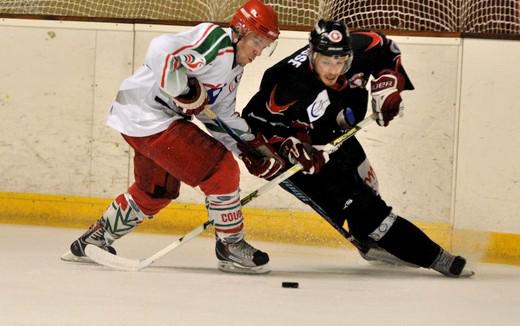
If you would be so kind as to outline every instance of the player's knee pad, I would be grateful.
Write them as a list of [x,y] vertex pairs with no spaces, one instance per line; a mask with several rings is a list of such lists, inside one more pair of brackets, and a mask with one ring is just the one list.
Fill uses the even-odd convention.
[[228,194],[238,190],[238,186],[239,188],[240,172],[239,167],[231,152],[227,152],[217,164],[209,177],[202,181],[199,186],[206,195],[221,194]]
[[163,145],[166,149],[166,153],[155,160],[162,161],[161,165],[179,180],[193,187],[199,186],[213,174],[215,169],[229,152],[224,145],[214,138],[209,135],[193,123],[181,119],[173,122],[169,129],[164,134],[162,139]]
[[372,189],[366,186],[350,198],[345,203],[345,215],[348,222],[350,232],[354,235],[355,238],[361,241],[376,241],[377,236],[384,234],[375,232],[377,230],[388,222],[387,218],[391,213],[391,207],[387,206],[380,196],[375,194]]
[[161,198],[174,199],[179,196],[180,182],[154,161],[136,151],[134,158],[134,176],[137,187],[153,198]]
[[108,208],[103,214],[101,218],[105,233],[104,235],[108,243],[110,243],[119,238],[129,233],[148,216],[141,211],[129,193],[124,193],[115,198],[114,200]]
[[170,203],[171,199],[166,196],[165,197],[157,196],[158,197],[153,196],[146,191],[142,189],[139,184],[135,183],[131,186],[130,185],[128,192],[132,197],[133,202],[135,202],[137,207],[147,216],[152,216],[156,214]]
[[391,212],[371,231],[367,234],[356,229],[351,231],[353,236],[359,241],[362,246],[368,248],[376,247],[379,245],[379,241],[384,238],[393,226],[399,217]]
[[243,238],[243,217],[241,209],[240,199],[238,190],[231,193],[216,195],[208,195],[206,199],[209,219],[214,221],[216,234],[219,239],[225,242],[237,242]]
[[368,234],[368,238],[376,242],[380,241],[389,231],[397,220],[398,216],[390,212],[381,222],[372,232]]

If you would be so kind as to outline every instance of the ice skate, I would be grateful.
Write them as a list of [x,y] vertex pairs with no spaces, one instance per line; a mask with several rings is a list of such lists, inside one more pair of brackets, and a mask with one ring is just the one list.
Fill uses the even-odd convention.
[[222,271],[235,273],[256,274],[261,274],[271,272],[267,265],[269,258],[268,254],[253,247],[243,239],[234,243],[225,243],[217,239],[215,250],[218,261],[218,269]]
[[454,256],[442,249],[438,256],[432,265],[431,268],[446,276],[456,278],[467,278],[472,276],[475,274],[474,271],[469,270],[466,268],[466,259],[460,256]]
[[60,257],[62,260],[71,262],[94,263],[90,258],[86,256],[85,252],[85,248],[87,244],[94,245],[103,249],[115,255],[116,251],[110,244],[114,241],[107,240],[104,235],[105,233],[102,223],[102,218],[90,226],[88,230],[81,236],[70,245],[70,250]]
[[118,196],[109,206],[101,218],[91,225],[87,231],[70,245],[70,251],[64,254],[61,259],[66,261],[81,262],[93,262],[87,256],[85,252],[87,244],[96,246],[115,255],[117,251],[110,245],[116,240],[130,232],[148,216],[141,212],[129,193],[125,193]]

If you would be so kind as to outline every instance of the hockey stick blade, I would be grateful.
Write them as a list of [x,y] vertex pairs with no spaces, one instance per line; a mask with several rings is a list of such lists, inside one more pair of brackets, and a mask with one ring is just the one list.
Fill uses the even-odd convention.
[[92,245],[87,245],[85,248],[85,254],[91,259],[95,262],[99,264],[113,269],[127,271],[139,271],[141,262],[140,260],[135,260],[114,255],[96,246]]
[[87,245],[85,249],[86,255],[95,262],[99,264],[113,269],[125,271],[138,271],[150,265],[157,260],[176,248],[195,237],[214,224],[213,221],[208,220],[203,224],[199,226],[156,253],[153,255],[145,259],[131,259],[115,255],[98,247],[91,245]]
[[[154,254],[148,258],[136,260],[114,255],[99,248],[91,248],[85,251],[88,257],[97,263],[115,269],[129,271],[139,271],[150,265],[157,260],[198,235],[208,228],[213,225],[213,221],[208,220],[182,237],[172,243]],[[259,188],[241,199],[241,206],[245,205],[257,197],[261,195],[303,169],[302,164],[296,164],[287,170]],[[342,143],[354,135],[360,130],[371,122],[375,120],[375,115],[370,115],[360,122],[355,126],[322,148],[326,152],[331,153],[335,152]],[[232,132],[231,127],[226,131]],[[86,246],[90,248],[95,246]],[[211,112],[207,107],[207,111]],[[238,135],[234,135],[239,139]]]

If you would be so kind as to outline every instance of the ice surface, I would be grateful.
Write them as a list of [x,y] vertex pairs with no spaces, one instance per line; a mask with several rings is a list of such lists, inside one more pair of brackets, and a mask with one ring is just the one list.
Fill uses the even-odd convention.
[[[202,237],[194,239],[141,272],[122,272],[95,265],[62,262],[58,259],[66,250],[71,241],[81,234],[83,230],[10,225],[0,225],[0,325],[276,325],[458,325],[487,326],[520,325],[520,267],[479,263],[474,266],[477,274],[473,279],[450,279],[430,270],[379,266],[367,264],[353,250],[292,245],[251,241],[254,245],[270,253],[272,273],[265,275],[245,275],[227,274],[217,270],[213,239]],[[134,233],[116,242],[116,247],[121,255],[133,258],[147,257],[169,244],[176,237]],[[299,282],[299,289],[281,288],[282,281]]]

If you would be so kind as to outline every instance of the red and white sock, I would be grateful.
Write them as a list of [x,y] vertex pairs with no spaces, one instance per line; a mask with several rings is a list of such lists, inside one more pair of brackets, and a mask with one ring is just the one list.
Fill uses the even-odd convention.
[[229,243],[233,243],[243,239],[243,217],[241,209],[240,199],[238,190],[229,194],[211,195],[207,196],[207,202],[209,219],[214,221],[215,228],[217,237],[222,241]]

